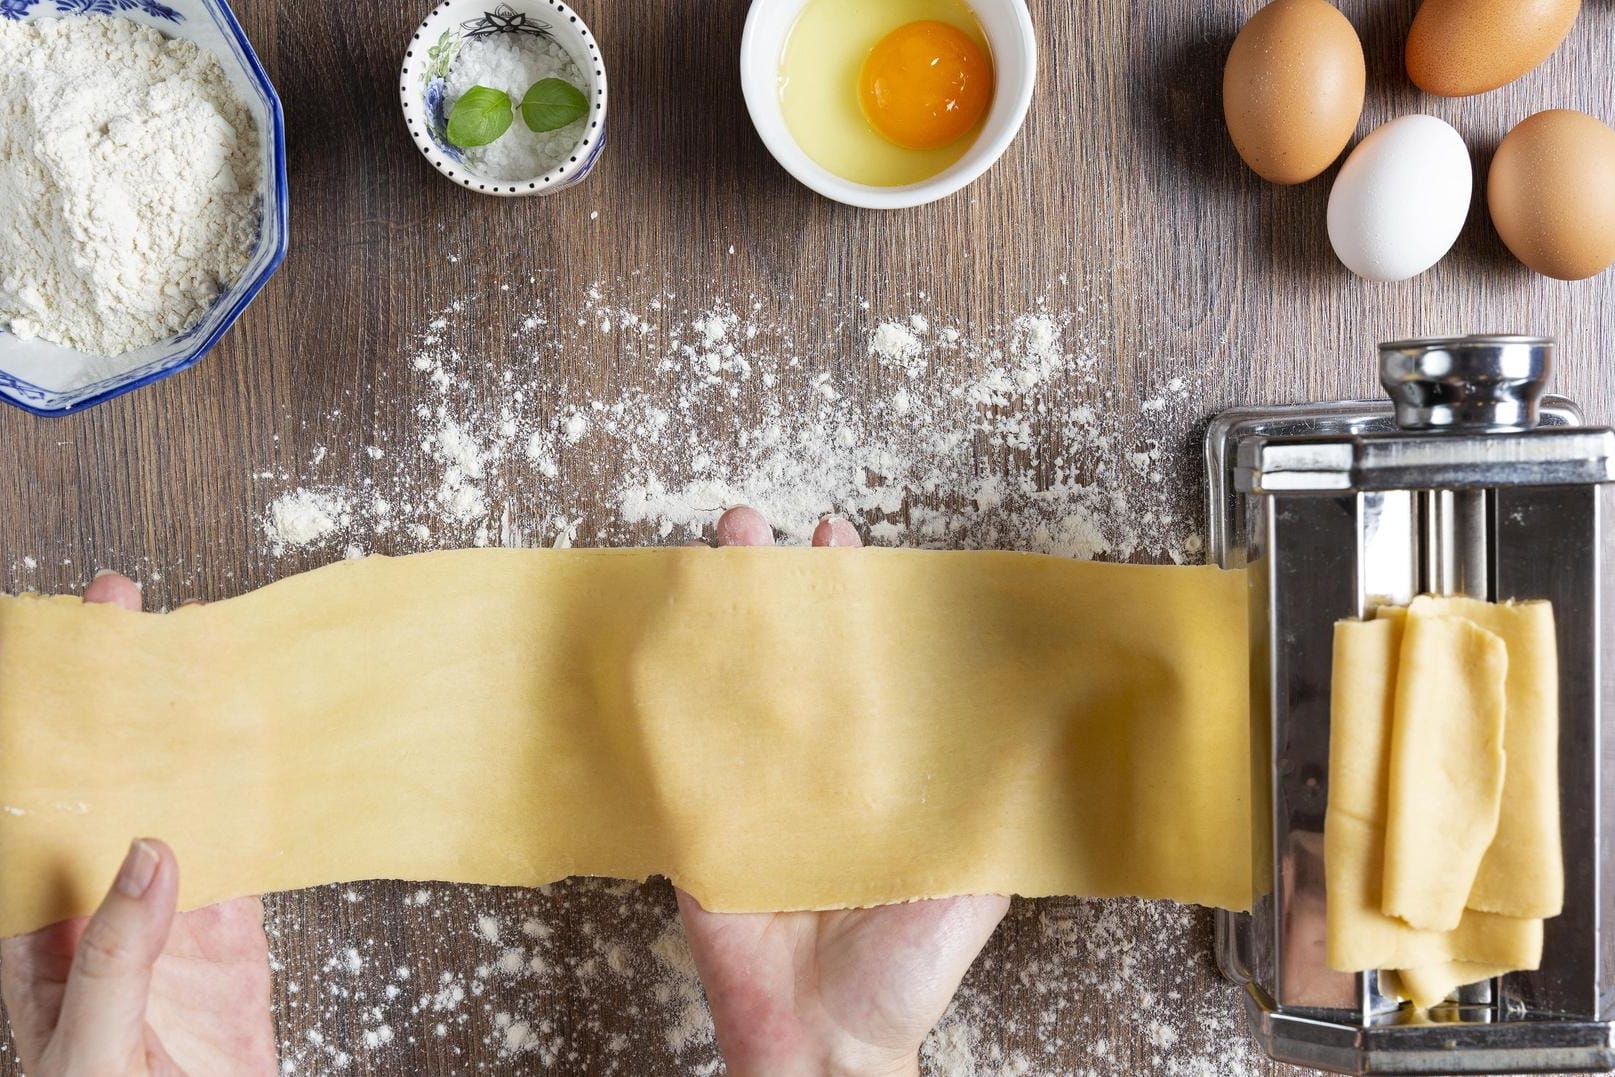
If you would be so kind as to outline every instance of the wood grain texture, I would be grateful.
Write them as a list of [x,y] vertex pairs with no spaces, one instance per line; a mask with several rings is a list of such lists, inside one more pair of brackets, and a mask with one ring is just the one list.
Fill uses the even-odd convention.
[[[394,373],[428,311],[480,287],[492,295],[467,345],[497,356],[530,298],[562,308],[595,281],[634,277],[687,283],[693,301],[771,296],[800,337],[833,342],[817,362],[850,371],[868,362],[857,298],[894,311],[919,291],[961,324],[994,324],[1040,301],[1090,311],[1108,356],[1100,379],[1063,400],[1110,406],[1174,375],[1193,375],[1189,407],[1202,418],[1233,404],[1374,395],[1373,345],[1391,337],[1465,331],[1523,331],[1556,335],[1563,345],[1555,387],[1607,421],[1612,402],[1605,352],[1615,326],[1615,277],[1570,286],[1534,276],[1510,258],[1486,220],[1481,192],[1456,250],[1434,270],[1404,285],[1366,285],[1332,259],[1323,225],[1328,182],[1271,188],[1241,166],[1222,130],[1218,87],[1227,46],[1253,5],[1163,0],[1030,0],[1043,54],[1037,93],[1023,134],[992,173],[960,195],[923,209],[879,215],[830,204],[798,186],[770,160],[747,121],[734,69],[745,5],[739,0],[582,0],[614,81],[609,147],[587,183],[547,199],[481,199],[437,177],[408,140],[393,100],[399,56],[427,4],[238,0],[238,13],[286,102],[292,177],[292,249],[284,267],[219,349],[194,370],[66,420],[0,412],[0,570],[9,589],[78,590],[96,567],[162,566],[143,575],[152,605],[233,595],[329,559],[330,551],[272,556],[258,524],[277,487],[254,476],[300,473],[316,449],[329,448],[354,483],[368,475],[363,445],[408,440],[416,398]],[[573,883],[542,892],[438,886],[418,905],[413,887],[377,882],[269,897],[280,1042],[299,1073],[710,1072],[716,1058],[668,934],[673,905],[666,888]],[[1019,903],[969,977],[958,1016],[979,1072],[1221,1074],[1278,1073],[1239,1047],[1238,995],[1209,966],[1209,915],[1147,905],[1064,902]],[[1480,98],[1451,101],[1417,95],[1400,70],[1412,0],[1343,0],[1368,49],[1370,93],[1361,131],[1410,110],[1449,118],[1472,144],[1480,176],[1506,129],[1539,108],[1572,107],[1615,119],[1615,6],[1591,0],[1566,46],[1525,80]],[[620,334],[547,357],[552,379],[595,390],[634,382],[644,357]],[[547,972],[503,977],[480,917],[539,925],[516,942]],[[1184,513],[1199,513],[1193,437],[1173,440]],[[754,384],[711,423],[716,442],[766,402]],[[578,507],[595,529],[611,519],[612,461],[597,461],[599,497]],[[505,1050],[511,1021],[526,1021],[555,1052]],[[503,298],[490,284],[533,276],[533,296]],[[455,1009],[433,1007],[432,996],[458,983],[467,996]],[[369,1049],[363,1035],[385,1021],[395,1038]],[[381,537],[378,553],[414,549],[401,538]],[[6,1046],[0,1076],[18,1072]],[[826,302],[847,315],[827,326]],[[474,388],[495,400],[498,380]]]

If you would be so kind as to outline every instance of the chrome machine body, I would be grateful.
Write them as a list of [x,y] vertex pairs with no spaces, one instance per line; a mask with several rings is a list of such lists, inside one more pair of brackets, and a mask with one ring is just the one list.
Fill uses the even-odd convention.
[[[1397,342],[1381,347],[1381,375],[1389,400],[1235,410],[1219,416],[1208,430],[1209,549],[1216,564],[1249,569],[1251,581],[1254,910],[1249,914],[1218,913],[1218,960],[1226,976],[1244,985],[1252,1032],[1274,1059],[1352,1074],[1457,1074],[1615,1070],[1615,673],[1608,667],[1615,616],[1611,514],[1615,509],[1615,432],[1585,425],[1574,403],[1542,395],[1554,353],[1551,340],[1522,337],[1464,337]],[[1333,623],[1424,593],[1553,601],[1558,629],[1561,709],[1560,776],[1567,900],[1562,915],[1548,922],[1542,968],[1476,985],[1421,1017],[1379,991],[1378,973],[1337,973],[1324,966],[1323,828],[1327,789]]]

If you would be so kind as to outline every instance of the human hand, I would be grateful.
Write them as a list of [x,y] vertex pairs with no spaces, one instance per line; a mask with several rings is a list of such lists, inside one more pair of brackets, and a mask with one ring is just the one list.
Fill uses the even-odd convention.
[[[93,916],[52,925],[28,935],[0,940],[0,990],[24,1070],[32,1077],[105,1077],[109,1075],[274,1075],[277,1064],[270,1005],[270,974],[261,900],[251,896],[177,915],[178,867],[173,851],[160,841],[139,838],[132,845],[105,900]],[[141,609],[139,587],[121,575],[100,575],[85,592],[84,600]]]
[[[713,1016],[718,1041],[731,1077],[820,1077],[834,1074],[879,1077],[917,1074],[919,1044],[943,1014],[963,976],[1008,908],[1007,896],[966,896],[855,910],[750,914],[713,914],[682,890],[676,892],[681,916]],[[746,507],[727,511],[716,525],[719,546],[773,545],[772,531],[761,515]],[[814,531],[813,546],[852,547],[862,545],[855,530],[845,520],[827,519]]]

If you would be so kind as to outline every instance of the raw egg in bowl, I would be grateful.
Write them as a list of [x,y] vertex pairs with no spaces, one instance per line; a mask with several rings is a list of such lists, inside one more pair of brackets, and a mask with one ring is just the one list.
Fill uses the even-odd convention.
[[742,44],[742,86],[751,117],[769,151],[795,178],[827,197],[860,207],[897,208],[927,203],[958,190],[986,171],[1011,143],[1025,116],[1035,75],[1036,44],[1023,0],[753,0]]

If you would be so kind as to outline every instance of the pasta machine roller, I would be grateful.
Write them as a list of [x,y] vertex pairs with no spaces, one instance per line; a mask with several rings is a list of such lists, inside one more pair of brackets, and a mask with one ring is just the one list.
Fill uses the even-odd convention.
[[[1252,1033],[1273,1059],[1351,1074],[1449,1074],[1579,1072],[1615,1069],[1615,771],[1615,676],[1606,667],[1615,620],[1609,518],[1615,507],[1615,431],[1585,425],[1575,403],[1543,395],[1555,347],[1550,339],[1517,336],[1469,336],[1382,344],[1379,373],[1390,399],[1234,410],[1215,418],[1204,444],[1209,482],[1209,551],[1217,564],[1250,572],[1254,905],[1250,914],[1218,913],[1216,946],[1223,974],[1243,985]],[[1559,772],[1566,893],[1563,913],[1547,922],[1541,968],[1466,987],[1425,1014],[1381,991],[1380,973],[1339,973],[1325,966],[1324,818],[1327,794],[1333,625],[1338,619],[1368,615],[1377,604],[1405,604],[1423,593],[1552,601],[1558,627],[1560,714]]]

